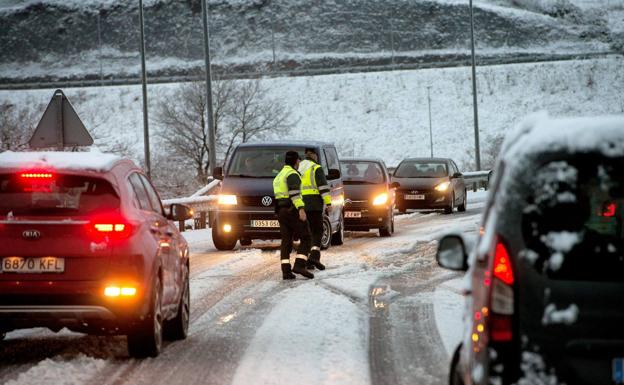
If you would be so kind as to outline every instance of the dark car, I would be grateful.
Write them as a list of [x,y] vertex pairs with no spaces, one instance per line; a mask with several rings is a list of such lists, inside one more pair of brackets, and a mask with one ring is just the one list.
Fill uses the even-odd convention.
[[189,252],[187,244],[172,222],[191,218],[191,212],[186,206],[172,205],[165,212],[157,193],[149,180],[133,162],[104,154],[48,152],[44,153],[6,153],[0,154],[0,334],[17,329],[43,327],[58,331],[65,327],[73,331],[92,334],[127,334],[129,354],[134,357],[157,356],[161,350],[163,334],[173,339],[186,339],[189,318]]
[[396,183],[391,182],[390,177],[384,162],[379,159],[341,159],[343,181],[345,190],[345,230],[368,231],[372,229],[379,229],[380,236],[390,236],[394,231],[394,211]]
[[471,285],[467,302],[466,335],[452,361],[451,384],[530,384],[600,384],[623,383],[624,343],[624,170],[624,118],[546,119],[522,125],[515,135],[508,136],[494,176],[493,187],[487,202],[482,224],[484,231],[474,251],[468,249],[461,236],[446,236],[440,242],[437,257],[440,265],[457,270],[468,270]]
[[452,213],[457,206],[458,211],[465,211],[467,204],[467,194],[464,180],[457,166],[453,160],[445,158],[410,158],[402,161],[397,167],[393,175],[393,181],[399,184],[396,193],[396,205],[399,211],[403,213],[410,209],[442,209],[448,214]]
[[290,150],[297,151],[302,157],[306,148],[315,148],[319,156],[320,163],[326,173],[331,192],[333,209],[329,215],[325,215],[321,248],[326,249],[331,244],[339,245],[343,243],[344,233],[343,213],[344,197],[343,184],[340,172],[340,162],[334,145],[318,142],[277,142],[273,143],[247,143],[239,145],[233,152],[226,165],[225,171],[219,167],[215,170],[216,177],[223,180],[218,203],[218,210],[211,224],[214,245],[219,250],[232,250],[240,239],[241,245],[249,245],[255,240],[280,239],[279,225],[275,212],[272,181],[283,167],[285,153]]

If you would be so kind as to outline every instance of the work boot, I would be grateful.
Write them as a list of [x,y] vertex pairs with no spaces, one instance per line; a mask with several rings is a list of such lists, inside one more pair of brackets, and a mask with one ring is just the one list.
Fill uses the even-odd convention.
[[290,261],[283,261],[281,265],[283,280],[291,280],[296,278],[296,276],[292,273],[291,268]]
[[306,257],[304,256],[298,255],[295,261],[294,266],[292,270],[294,273],[299,274],[307,278],[312,279],[314,278],[314,275],[306,269]]
[[325,270],[325,266],[320,262],[320,250],[314,249],[316,250],[311,250],[310,255],[308,261],[308,266],[311,265],[320,270]]

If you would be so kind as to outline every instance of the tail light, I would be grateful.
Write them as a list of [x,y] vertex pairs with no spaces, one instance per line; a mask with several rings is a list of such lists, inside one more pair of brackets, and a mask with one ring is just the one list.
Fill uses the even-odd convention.
[[25,171],[18,174],[20,182],[23,186],[23,192],[40,192],[47,193],[51,192],[51,186],[55,179],[55,175],[51,172],[46,170],[28,170],[30,171]]
[[129,237],[132,232],[132,225],[120,216],[116,215],[105,215],[94,217],[89,224],[89,231],[94,238],[99,239],[107,237],[110,239],[123,239]]
[[513,332],[512,317],[514,313],[514,292],[513,288],[514,278],[513,270],[507,249],[500,238],[496,244],[494,257],[491,304],[491,309],[489,323],[490,339],[494,342],[510,342],[513,338]]

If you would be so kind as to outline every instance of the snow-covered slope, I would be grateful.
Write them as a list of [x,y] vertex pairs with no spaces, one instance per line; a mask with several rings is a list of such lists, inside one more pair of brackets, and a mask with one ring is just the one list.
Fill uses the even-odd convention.
[[[391,166],[407,156],[429,156],[429,131],[427,89],[430,85],[434,155],[454,157],[468,169],[474,146],[470,68],[456,68],[264,79],[263,83],[274,97],[281,98],[292,111],[292,120],[297,122],[288,139],[317,139],[337,143],[341,156],[380,156]],[[515,125],[525,115],[538,110],[547,110],[554,116],[611,114],[624,113],[624,57],[614,56],[606,59],[482,67],[478,69],[480,127],[482,151],[486,152],[493,137]],[[142,158],[142,107],[140,86],[64,89],[88,128],[96,127],[96,143],[122,143],[129,146],[138,160]],[[0,91],[0,102],[44,107],[54,90]],[[158,102],[170,96],[178,85],[150,85],[148,89],[152,116]],[[154,151],[166,151],[158,145],[154,134],[159,127],[151,120]]]
[[[285,70],[296,68],[325,68],[403,63],[451,61],[466,57],[469,46],[469,22],[467,1],[451,0],[343,0],[210,0],[211,45],[215,65],[237,71],[266,71],[268,67]],[[0,80],[28,79],[32,80],[126,78],[139,74],[138,46],[137,2],[128,0],[70,0],[0,0]],[[609,16],[622,8],[618,1],[596,0],[593,7],[582,9],[565,0],[484,0],[475,2],[475,23],[478,50],[486,56],[565,54],[609,51],[617,48],[617,23],[609,23]],[[203,52],[200,1],[145,0],[145,19],[148,69],[152,75],[185,75],[202,73]],[[556,4],[550,7],[534,4]]]

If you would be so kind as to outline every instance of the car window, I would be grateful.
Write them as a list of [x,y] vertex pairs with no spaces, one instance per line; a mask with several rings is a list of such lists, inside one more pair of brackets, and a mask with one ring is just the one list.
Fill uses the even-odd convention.
[[398,167],[394,175],[400,178],[436,178],[448,176],[448,166],[445,162],[427,161],[403,161]]
[[138,173],[134,173],[129,177],[129,181],[132,187],[139,204],[139,207],[144,210],[149,210],[149,211],[153,210],[147,193]]
[[324,150],[327,160],[327,164],[328,168],[326,170],[327,173],[329,169],[335,169],[340,170],[340,166],[337,153],[335,149],[330,147],[331,148],[327,148]]
[[341,164],[341,171],[344,184],[359,184],[363,183],[378,184],[383,183],[386,181],[384,172],[379,163],[375,162],[357,161],[343,161]]
[[232,156],[232,160],[227,171],[227,176],[247,177],[256,178],[272,178],[276,176],[284,166],[284,158],[287,151],[297,151],[301,159],[304,157],[304,148],[274,147],[239,147]]
[[33,177],[27,174],[0,174],[0,215],[6,215],[10,213],[14,215],[52,216],[85,215],[96,212],[109,211],[119,209],[120,199],[110,183],[104,179],[80,176],[48,173],[43,177],[39,176]]
[[602,161],[582,161],[577,159],[553,161],[544,165],[536,171],[529,187],[522,215],[522,233],[527,248],[523,255],[532,263],[535,268],[549,277],[557,279],[608,281],[621,281],[624,270],[624,261],[621,257],[624,251],[624,178],[621,173],[624,162]]
[[161,215],[163,215],[162,203],[157,193],[149,181],[144,175],[140,175],[140,178],[143,183],[152,207],[154,211]]

